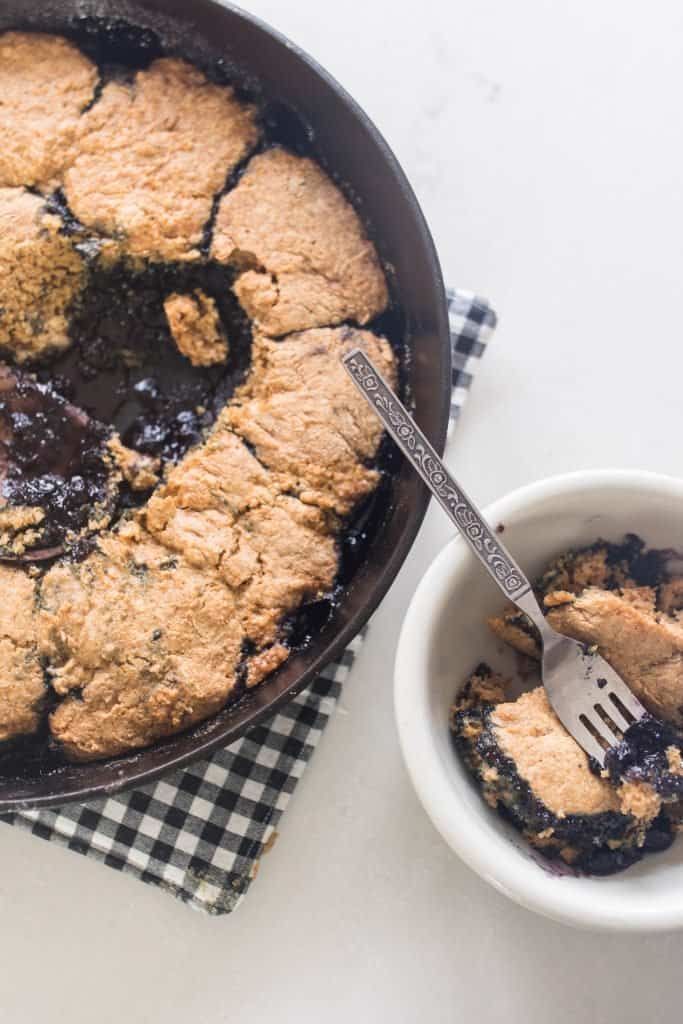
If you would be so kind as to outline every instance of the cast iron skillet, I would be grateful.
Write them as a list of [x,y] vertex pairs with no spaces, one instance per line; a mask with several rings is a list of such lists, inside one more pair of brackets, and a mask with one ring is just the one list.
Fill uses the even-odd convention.
[[[312,151],[348,188],[380,251],[399,313],[393,320],[393,338],[402,353],[403,384],[420,425],[439,452],[443,449],[448,419],[451,361],[444,287],[432,240],[414,195],[399,165],[375,127],[345,91],[307,55],[247,13],[211,0],[140,0],[132,3],[125,0],[0,0],[0,29],[19,28],[68,32],[84,18],[120,20],[155,31],[166,51],[206,65],[221,59],[228,72],[252,91],[295,111],[301,124],[310,126]],[[202,757],[240,737],[312,681],[327,664],[339,656],[381,601],[406,557],[421,524],[428,501],[427,491],[405,464],[396,460],[365,554],[327,624],[276,673],[241,702],[196,727],[134,755],[101,762],[52,768],[39,763],[0,780],[0,812],[90,799],[152,781],[164,773]]]

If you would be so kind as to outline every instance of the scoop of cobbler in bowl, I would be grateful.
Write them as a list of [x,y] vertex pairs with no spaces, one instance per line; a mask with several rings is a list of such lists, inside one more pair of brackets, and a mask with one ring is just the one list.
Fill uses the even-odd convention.
[[485,513],[530,575],[552,626],[597,649],[619,672],[660,724],[636,737],[605,772],[592,762],[557,720],[540,685],[535,630],[515,609],[502,607],[499,594],[462,541],[456,538],[436,559],[419,586],[404,622],[395,665],[396,715],[404,758],[419,797],[440,833],[465,862],[499,890],[529,908],[571,924],[608,930],[654,930],[683,926],[683,842],[675,840],[681,821],[683,669],[683,530],[683,482],[639,472],[595,471],[553,478],[522,489],[495,503]]
[[451,728],[459,754],[481,786],[484,799],[516,826],[535,849],[570,866],[601,875],[629,867],[647,853],[668,848],[680,824],[683,790],[681,711],[683,707],[683,577],[676,574],[676,552],[648,549],[635,534],[617,544],[597,539],[592,545],[560,555],[537,579],[535,590],[553,628],[599,650],[669,733],[662,739],[659,772],[647,778],[644,763],[634,778],[633,769],[615,773],[596,764],[566,731],[550,706],[538,672],[540,640],[528,618],[513,607],[489,618],[488,624],[494,635],[518,653],[525,690],[515,698],[515,684],[481,663],[458,693],[451,710]]

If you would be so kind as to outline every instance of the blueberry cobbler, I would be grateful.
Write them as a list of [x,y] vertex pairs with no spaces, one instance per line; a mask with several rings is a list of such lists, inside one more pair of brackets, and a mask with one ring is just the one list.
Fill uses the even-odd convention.
[[618,544],[599,541],[589,547],[567,553],[552,563],[534,587],[551,627],[599,651],[628,684],[650,713],[643,722],[631,727],[603,770],[574,741],[552,711],[538,673],[540,646],[538,634],[529,619],[512,606],[487,622],[495,636],[518,653],[526,690],[516,697],[519,687],[486,664],[480,664],[458,694],[451,712],[451,727],[457,749],[482,790],[485,801],[511,822],[540,853],[587,872],[604,875],[627,867],[648,852],[667,849],[680,825],[683,794],[683,578],[671,572],[671,552],[648,550],[635,535]]
[[0,704],[1,749],[36,735],[67,759],[84,761],[133,751],[203,720],[260,682],[287,660],[293,647],[291,622],[299,609],[319,605],[335,591],[347,530],[379,486],[381,427],[340,366],[340,356],[355,345],[364,348],[393,384],[398,379],[395,355],[383,334],[389,291],[374,247],[344,193],[300,144],[288,146],[268,112],[217,73],[162,54],[156,40],[144,37],[127,64],[92,31],[71,37],[10,31],[0,35]]

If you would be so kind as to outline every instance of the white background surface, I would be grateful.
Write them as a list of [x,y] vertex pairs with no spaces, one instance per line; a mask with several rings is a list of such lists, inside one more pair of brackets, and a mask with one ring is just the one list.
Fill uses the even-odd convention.
[[[244,6],[275,24],[317,57],[354,94],[385,134],[411,178],[434,232],[448,280],[487,293],[501,314],[501,328],[482,368],[450,453],[451,464],[481,502],[549,473],[600,465],[630,466],[681,474],[683,354],[679,314],[683,260],[683,148],[681,137],[683,6],[672,1],[578,0],[571,5],[539,0],[343,0],[249,0]],[[534,917],[495,893],[451,856],[421,811],[400,762],[391,704],[392,658],[401,618],[420,574],[450,533],[433,509],[400,578],[380,610],[342,701],[282,822],[281,835],[244,904],[233,917],[208,920],[157,891],[8,827],[0,833],[0,1021],[23,1022],[240,1022],[457,1021],[574,1024],[679,1019],[682,935],[629,938],[584,935]]]

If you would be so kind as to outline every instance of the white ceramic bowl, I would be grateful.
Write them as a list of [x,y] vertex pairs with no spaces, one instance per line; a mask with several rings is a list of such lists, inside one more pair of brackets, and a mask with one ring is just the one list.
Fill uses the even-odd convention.
[[[404,758],[418,796],[437,829],[462,860],[497,889],[529,909],[573,925],[613,931],[653,931],[683,927],[683,835],[667,852],[649,855],[625,872],[604,878],[553,874],[541,865],[521,836],[484,803],[479,791],[454,750],[448,728],[448,708],[457,689],[481,659],[514,672],[514,664],[485,626],[484,619],[505,604],[502,596],[459,536],[437,556],[415,592],[402,629],[395,665],[395,710]],[[683,548],[683,481],[650,473],[611,470],[576,473],[554,477],[513,492],[485,510],[490,524],[504,526],[502,538],[530,576],[536,575],[553,556],[601,537],[616,541],[629,531],[639,534],[650,546]]]

